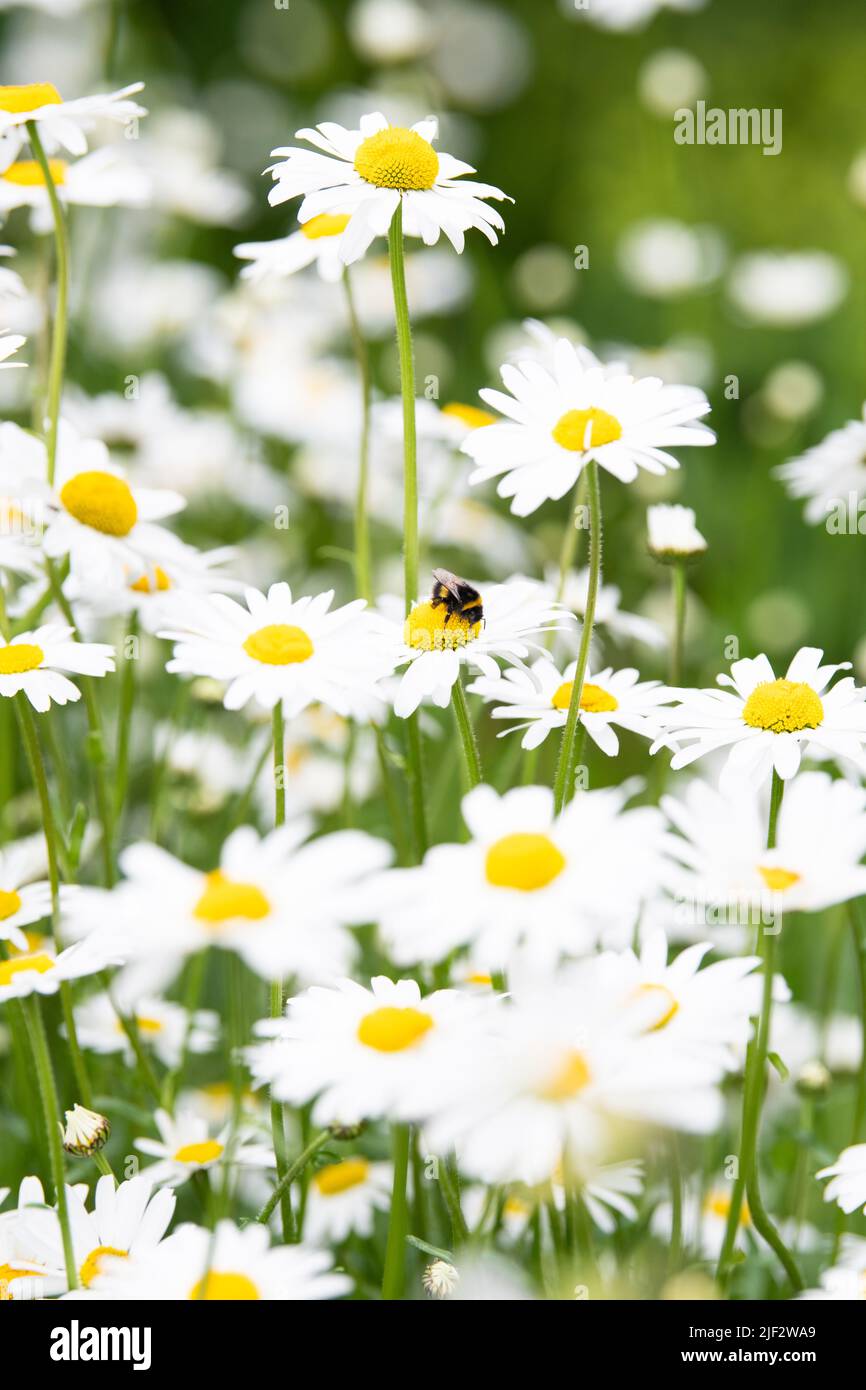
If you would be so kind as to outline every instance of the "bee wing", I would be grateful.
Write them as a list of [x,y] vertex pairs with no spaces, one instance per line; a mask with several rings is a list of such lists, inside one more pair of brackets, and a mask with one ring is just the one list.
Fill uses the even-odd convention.
[[458,601],[462,601],[462,588],[461,581],[452,573],[444,569],[434,569],[432,572],[434,579],[454,597]]

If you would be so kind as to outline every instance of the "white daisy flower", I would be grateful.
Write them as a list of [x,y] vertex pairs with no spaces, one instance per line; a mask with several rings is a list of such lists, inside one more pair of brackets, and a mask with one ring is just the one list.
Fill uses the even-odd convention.
[[48,995],[56,993],[64,982],[80,979],[103,971],[110,965],[118,964],[122,957],[116,946],[108,942],[103,934],[95,933],[89,940],[77,943],[57,955],[47,944],[37,950],[16,955],[8,959],[0,959],[0,1004],[33,994]]
[[866,492],[866,404],[859,419],[850,421],[832,432],[819,444],[774,469],[774,475],[783,480],[791,497],[805,500],[804,517],[811,524],[824,524],[835,507],[848,506],[852,493],[858,503]]
[[240,591],[243,585],[225,573],[224,566],[237,552],[231,547],[219,547],[209,551],[201,551],[172,537],[170,552],[166,551],[161,563],[129,569],[109,587],[80,573],[70,575],[64,585],[64,592],[72,604],[85,604],[94,616],[100,618],[135,613],[144,631],[155,635],[171,622],[177,594],[199,594]]
[[523,1182],[532,1185],[548,1180],[566,1152],[575,1164],[601,1156],[624,1119],[708,1134],[718,1123],[722,1109],[715,1084],[720,1073],[704,1058],[688,1057],[655,1038],[653,1047],[634,1009],[623,1009],[607,978],[608,968],[603,957],[591,957],[524,993],[520,988],[494,1018],[495,1035],[487,1042],[480,1040],[453,1075],[443,1109],[425,1126],[425,1141],[433,1152],[443,1153],[456,1146],[462,1170],[488,1183]]
[[72,937],[121,921],[123,945],[132,960],[152,960],[172,978],[186,955],[214,947],[233,950],[264,980],[293,976],[308,983],[346,974],[356,955],[356,943],[343,924],[352,917],[355,894],[366,877],[382,869],[392,857],[390,845],[361,831],[342,830],[310,840],[312,825],[308,818],[299,818],[261,837],[252,827],[239,827],[223,844],[218,867],[207,873],[191,867],[156,845],[143,842],[126,848],[119,857],[124,879],[114,890],[81,889],[65,923]]
[[155,1157],[158,1161],[145,1169],[142,1175],[153,1184],[175,1187],[183,1184],[197,1172],[225,1165],[269,1169],[276,1167],[272,1146],[259,1142],[256,1133],[246,1128],[232,1132],[231,1122],[212,1138],[207,1123],[203,1117],[179,1109],[174,1117],[160,1108],[154,1114],[154,1120],[161,1139],[156,1140],[145,1137],[134,1139],[135,1147],[148,1156]]
[[308,1189],[304,1220],[304,1238],[314,1245],[340,1244],[353,1234],[368,1238],[373,1233],[375,1213],[389,1209],[393,1177],[391,1163],[373,1162],[362,1156],[350,1156],[318,1168],[312,1174]]
[[[576,1177],[570,1188],[578,1191],[595,1226],[604,1234],[609,1235],[615,1231],[618,1217],[622,1217],[628,1223],[638,1220],[638,1210],[634,1200],[642,1195],[644,1188],[644,1163],[640,1160],[627,1160],[611,1164],[590,1166]],[[554,1179],[554,1199],[558,1205],[565,1205],[566,1189]]]
[[322,213],[301,224],[300,228],[285,237],[265,242],[248,242],[234,246],[234,254],[249,263],[241,270],[241,278],[255,283],[271,277],[283,278],[314,264],[322,280],[332,284],[342,278],[345,266],[340,254],[341,237],[351,219],[349,213]]
[[[657,622],[641,615],[625,611],[621,608],[621,591],[618,586],[602,583],[598,589],[593,630],[605,630],[613,640],[625,642],[636,641],[658,651],[666,647],[668,640],[664,630]],[[567,575],[562,597],[564,605],[581,619],[585,616],[590,574],[588,566]],[[555,570],[545,574],[548,585],[555,593],[560,579]]]
[[107,120],[124,125],[147,114],[146,109],[130,98],[142,90],[144,84],[139,82],[113,92],[65,101],[52,83],[33,83],[0,87],[0,162],[5,168],[13,162],[27,138],[26,124],[33,121],[38,127],[40,136],[47,150],[53,151],[60,146],[76,156],[85,154],[88,148],[86,135],[98,121]]
[[798,1295],[797,1299],[808,1300],[845,1301],[866,1301],[866,1271],[835,1266],[819,1274],[819,1288],[811,1288]]
[[[206,1053],[216,1047],[219,1031],[219,1017],[213,1010],[197,1010],[192,1014],[179,1004],[156,997],[138,999],[132,1007],[127,1000],[122,1003],[123,1012],[133,1018],[141,1041],[169,1069],[176,1067],[186,1051],[195,1054]],[[75,1008],[75,1026],[79,1044],[82,1048],[104,1055],[121,1054],[127,1066],[134,1066],[135,1058],[113,1002],[106,993],[93,995]]]
[[317,1125],[354,1124],[368,1118],[422,1119],[470,1053],[473,1039],[481,1033],[489,1009],[488,1000],[444,989],[423,998],[416,981],[374,977],[369,989],[347,978],[334,988],[314,987],[288,1001],[285,1019],[261,1021],[254,1031],[265,1040],[246,1049],[246,1057],[256,1085],[267,1084],[276,1099],[299,1105],[314,1101],[312,1116]]
[[691,558],[704,552],[708,543],[697,528],[694,510],[685,506],[659,504],[647,508],[648,548],[654,557],[663,561],[674,561]]
[[790,911],[817,912],[866,893],[866,867],[861,862],[866,852],[866,791],[820,771],[806,771],[789,784],[778,815],[775,849],[766,849],[768,805],[766,790],[740,787],[726,792],[698,779],[690,783],[680,797],[665,796],[660,805],[678,834],[670,837],[666,848],[674,864],[666,884],[682,905],[693,905],[695,924],[708,921],[707,905],[731,905],[734,925],[744,920],[736,909],[742,904],[764,921],[774,920]]
[[[777,678],[766,655],[733,662],[730,675],[720,674],[716,681],[730,690],[684,690],[679,704],[659,712],[659,720],[669,732],[651,751],[664,744],[676,749],[670,766],[678,770],[702,756],[727,748],[731,749],[720,779],[724,790],[745,780],[759,786],[774,771],[785,781],[797,773],[804,750],[808,753],[810,745],[834,758],[850,759],[862,769],[866,766],[866,689],[855,686],[852,677],[845,677],[828,689],[835,672],[850,669],[850,662],[821,666],[822,650],[805,646],[799,650],[782,678]],[[680,747],[682,740],[690,740],[687,748]]]
[[[553,600],[545,586],[533,581],[514,578],[503,584],[484,585],[480,594],[484,616],[474,622],[471,613],[453,613],[444,603],[420,598],[402,624],[402,645],[398,647],[397,664],[408,666],[401,678],[394,701],[395,712],[401,719],[410,716],[427,698],[440,708],[447,707],[462,664],[476,668],[491,679],[499,675],[496,657],[520,663],[543,649],[534,637],[564,627],[570,616]],[[399,642],[399,629],[392,627],[395,644]]]
[[[95,151],[72,163],[58,159],[49,159],[49,170],[61,204],[72,206],[109,207],[120,206],[141,207],[148,203],[149,185],[145,176],[122,157],[122,153],[117,147],[108,146]],[[17,208],[30,207],[32,229],[39,233],[50,233],[54,227],[52,209],[41,165],[34,159],[17,160],[0,174],[0,213],[6,215]]]
[[742,315],[751,321],[776,327],[791,328],[820,320],[838,308],[848,292],[850,277],[846,268],[838,258],[824,251],[802,250],[798,251],[757,251],[739,257],[731,268],[728,290],[732,302]]
[[[175,1195],[167,1191],[155,1191],[147,1176],[139,1175],[116,1185],[113,1176],[107,1175],[100,1178],[96,1186],[92,1212],[86,1208],[87,1187],[66,1187],[75,1264],[82,1295],[92,1289],[108,1260],[121,1260],[155,1250],[164,1237],[174,1213]],[[18,1219],[21,1240],[46,1270],[43,1294],[62,1293],[67,1290],[62,1234],[56,1209],[41,1204],[19,1206]]]
[[[50,1291],[46,1286],[46,1270],[34,1257],[19,1229],[16,1210],[0,1215],[0,1301],[29,1301],[40,1298]],[[41,1187],[36,1178],[25,1178],[21,1185],[22,1197],[35,1196],[37,1187],[40,1201],[45,1200]],[[0,1206],[8,1195],[8,1189],[0,1187]]]
[[390,125],[384,115],[378,112],[362,116],[358,130],[348,130],[334,122],[322,122],[316,129],[300,129],[295,136],[315,146],[320,153],[296,147],[280,147],[271,152],[278,162],[269,169],[275,181],[268,200],[275,205],[300,195],[304,197],[297,216],[302,224],[322,214],[348,213],[351,217],[340,239],[340,256],[347,265],[361,258],[376,236],[385,236],[401,201],[405,234],[421,237],[426,245],[434,245],[443,231],[457,252],[463,252],[465,231],[477,227],[494,246],[504,226],[501,216],[483,200],[507,198],[500,189],[462,177],[474,172],[471,166],[433,148],[439,129],[435,117],[417,122],[410,129]]
[[710,445],[716,441],[713,432],[697,422],[711,407],[698,388],[666,385],[657,377],[634,379],[617,365],[603,366],[587,348],[575,348],[566,338],[557,340],[550,370],[530,359],[501,366],[502,381],[511,394],[485,389],[479,393],[484,401],[507,419],[474,430],[461,447],[478,465],[469,480],[473,485],[499,476],[498,495],[512,499],[512,513],[526,517],[548,499],[560,499],[570,491],[590,458],[625,483],[635,480],[641,467],[656,475],[680,466],[668,447]]
[[[497,678],[479,677],[467,689],[490,702],[505,701],[491,710],[492,719],[520,720],[498,736],[523,730],[522,747],[527,750],[540,746],[551,731],[565,727],[577,663],[573,662],[561,672],[549,657],[542,657],[528,670],[510,668]],[[617,756],[620,743],[612,726],[616,725],[650,739],[657,737],[661,727],[653,718],[656,707],[675,698],[674,693],[658,681],[639,682],[639,671],[633,668],[618,670],[608,667],[597,673],[587,671],[580,699],[581,724],[595,744],[608,756]]]
[[[7,940],[20,951],[28,951],[28,938],[23,929],[49,917],[51,913],[51,891],[49,882],[40,876],[46,871],[44,844],[40,835],[37,849],[29,839],[8,845],[0,851],[0,939]],[[68,908],[75,894],[75,887],[64,885],[60,889],[61,912]]]
[[381,622],[365,611],[363,599],[329,611],[335,591],[294,599],[287,583],[276,583],[264,594],[252,588],[245,590],[246,608],[223,594],[210,597],[179,596],[173,611],[173,627],[159,635],[176,643],[173,658],[166,664],[169,672],[207,677],[226,683],[225,706],[229,709],[242,709],[251,699],[268,711],[281,701],[286,718],[293,718],[316,701],[344,716],[366,717],[380,699],[376,683],[394,669],[393,641],[384,632]]
[[818,1171],[816,1175],[818,1179],[831,1178],[824,1191],[824,1201],[837,1203],[842,1212],[849,1214],[861,1208],[866,1212],[866,1142],[848,1147],[841,1152],[835,1163]]
[[563,954],[581,955],[611,935],[628,940],[644,898],[654,892],[658,882],[663,831],[662,817],[654,807],[624,809],[635,784],[582,792],[555,818],[552,790],[540,786],[514,788],[499,796],[491,786],[478,786],[463,798],[462,813],[471,836],[468,842],[432,846],[420,866],[388,870],[360,889],[357,908],[359,920],[377,920],[392,957],[400,965],[441,962],[457,948],[471,946],[471,959],[482,971],[504,969],[519,951],[541,967],[554,966]]
[[[705,1192],[689,1187],[684,1196],[682,1215],[682,1238],[687,1249],[698,1252],[707,1260],[717,1261],[723,1246],[731,1204],[733,1183],[726,1185],[713,1185]],[[670,1202],[662,1201],[654,1210],[650,1225],[651,1232],[668,1244],[672,1234],[672,1207]],[[738,1251],[748,1250],[755,1240],[748,1203],[744,1199],[741,1205],[734,1246]]]
[[227,1220],[221,1220],[214,1231],[188,1223],[181,1226],[156,1249],[136,1255],[125,1261],[107,1260],[94,1289],[103,1298],[115,1300],[154,1301],[305,1301],[336,1298],[351,1290],[351,1281],[346,1275],[331,1272],[331,1255],[302,1245],[269,1247],[268,1229],[254,1222],[242,1228]]
[[0,696],[10,698],[21,692],[38,712],[46,712],[52,703],[62,705],[80,699],[80,691],[62,672],[101,677],[115,670],[114,648],[108,644],[78,642],[73,639],[71,628],[55,623],[49,623],[30,632],[24,632],[8,641],[0,637]]

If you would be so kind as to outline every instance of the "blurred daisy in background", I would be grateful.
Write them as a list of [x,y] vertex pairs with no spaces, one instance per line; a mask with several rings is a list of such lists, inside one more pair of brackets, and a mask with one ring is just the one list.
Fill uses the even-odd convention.
[[824,1190],[824,1202],[835,1202],[844,1213],[848,1214],[860,1208],[866,1211],[866,1144],[860,1143],[844,1149],[834,1163],[819,1170],[815,1176],[821,1180],[827,1178],[831,1179]]
[[[61,203],[71,206],[112,207],[117,206],[140,207],[148,205],[149,184],[135,166],[125,160],[116,147],[108,146],[95,151],[72,163],[56,159],[49,161],[49,170]],[[35,159],[17,160],[0,174],[0,213],[5,215],[18,208],[27,207],[31,208],[31,226],[36,233],[49,233],[53,231],[53,215],[42,168]]]
[[309,1183],[304,1221],[304,1236],[312,1245],[339,1244],[353,1234],[368,1238],[373,1232],[375,1213],[389,1209],[393,1176],[391,1163],[373,1162],[362,1156],[350,1156],[318,1168],[313,1172]]
[[776,327],[791,328],[821,320],[838,308],[848,291],[850,277],[846,268],[837,258],[824,251],[759,251],[740,256],[733,264],[728,281],[728,293],[738,311],[751,321]]
[[[8,360],[22,347],[27,340],[25,336],[4,331],[0,331],[0,369],[17,368],[27,366],[22,362],[12,362]],[[8,271],[1,272],[8,275],[13,273]],[[15,276],[16,282],[19,277]]]
[[0,696],[10,698],[21,692],[38,712],[44,713],[53,704],[63,705],[80,699],[82,693],[64,673],[101,677],[115,670],[114,648],[108,644],[73,641],[72,629],[52,622],[31,632],[23,632],[9,641],[0,637]]
[[237,257],[248,262],[241,271],[241,277],[255,281],[272,276],[280,278],[294,273],[314,264],[325,282],[338,282],[344,274],[345,266],[340,254],[340,241],[350,219],[348,213],[322,213],[301,224],[300,228],[285,237],[266,242],[247,242],[235,246],[234,253]]
[[192,1013],[179,1004],[156,997],[138,999],[134,1004],[119,997],[114,1002],[106,993],[91,996],[75,1008],[75,1026],[80,1047],[103,1055],[122,1054],[127,1067],[135,1064],[134,1053],[118,1016],[117,1007],[134,1020],[141,1041],[168,1069],[178,1066],[184,1053],[199,1054],[213,1050],[217,1044],[219,1033],[219,1015],[211,1010],[197,1010]]
[[196,1172],[209,1170],[218,1165],[224,1165],[270,1169],[276,1166],[272,1147],[259,1141],[257,1134],[247,1129],[233,1131],[231,1122],[215,1137],[211,1137],[206,1119],[179,1109],[174,1117],[159,1108],[153,1116],[160,1138],[156,1140],[145,1137],[134,1140],[135,1146],[141,1152],[158,1160],[144,1169],[142,1176],[152,1184],[176,1187],[188,1181]]
[[52,83],[41,82],[21,85],[0,86],[0,164],[5,167],[12,163],[28,137],[26,127],[29,122],[35,124],[46,149],[52,152],[59,146],[76,156],[85,154],[88,147],[86,135],[97,122],[104,120],[124,125],[147,114],[146,109],[131,99],[143,89],[144,83],[136,82],[114,92],[64,101]]
[[463,177],[475,171],[467,164],[433,148],[439,129],[435,117],[417,122],[410,128],[390,125],[382,112],[362,116],[358,130],[348,130],[334,122],[324,122],[314,129],[301,129],[295,136],[315,146],[318,153],[297,147],[280,147],[271,152],[278,162],[269,168],[275,182],[268,199],[275,205],[303,195],[298,217],[302,224],[322,214],[350,214],[340,240],[340,256],[347,265],[360,258],[376,236],[386,235],[398,206],[402,203],[404,232],[433,246],[443,231],[458,253],[464,249],[464,233],[472,227],[479,229],[494,246],[505,226],[499,213],[484,201],[489,198],[501,200],[507,196],[498,188]]
[[829,514],[842,506],[847,512],[852,494],[857,505],[866,493],[866,404],[860,419],[850,421],[832,432],[820,443],[774,469],[774,474],[783,481],[790,496],[805,500],[804,517],[811,524],[827,523]]
[[759,786],[774,770],[783,781],[797,774],[803,753],[812,745],[837,759],[849,759],[866,768],[866,689],[856,687],[851,677],[844,677],[829,689],[830,682],[837,671],[850,669],[850,662],[821,666],[822,650],[805,646],[799,650],[782,678],[777,678],[766,655],[733,662],[730,675],[718,675],[717,682],[731,689],[683,691],[680,703],[659,713],[659,719],[669,733],[659,742],[676,749],[670,765],[677,770],[705,755],[730,749],[720,780],[724,790],[743,780]]
[[[494,706],[490,714],[493,719],[521,720],[499,736],[523,730],[522,747],[527,750],[540,746],[551,731],[565,727],[577,663],[573,662],[561,672],[548,657],[542,657],[527,670],[509,668],[495,679],[480,677],[467,687],[468,691],[479,695]],[[638,670],[631,668],[615,671],[609,667],[595,673],[587,671],[580,699],[580,722],[593,742],[608,756],[617,756],[619,743],[613,724],[650,739],[656,738],[661,728],[653,719],[653,711],[660,705],[673,699],[675,694],[658,681],[640,682]]]
[[[8,844],[0,850],[0,939],[10,941],[14,947],[24,952],[28,951],[28,938],[23,929],[49,917],[51,913],[51,884],[43,877],[48,870],[44,841],[41,836]],[[63,884],[60,889],[61,911],[67,907],[76,891],[73,886]]]
[[47,944],[7,959],[0,959],[0,1004],[33,994],[48,995],[56,993],[65,982],[84,978],[104,971],[108,966],[118,964],[123,954],[100,933],[95,933],[86,941],[80,942],[57,954]]

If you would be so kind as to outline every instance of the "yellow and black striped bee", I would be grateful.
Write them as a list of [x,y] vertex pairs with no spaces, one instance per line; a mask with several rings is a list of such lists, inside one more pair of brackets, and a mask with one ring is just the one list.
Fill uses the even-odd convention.
[[445,606],[446,612],[444,622],[446,626],[450,617],[460,617],[472,624],[483,622],[483,604],[481,596],[477,590],[465,580],[444,569],[434,569],[432,572],[435,580],[431,601],[432,607]]

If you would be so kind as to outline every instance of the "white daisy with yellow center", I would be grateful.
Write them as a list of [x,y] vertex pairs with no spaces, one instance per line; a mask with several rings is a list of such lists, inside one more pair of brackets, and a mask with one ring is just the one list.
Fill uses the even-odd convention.
[[829,685],[836,672],[850,669],[850,662],[822,666],[823,650],[804,646],[796,654],[783,677],[777,678],[766,655],[734,662],[729,675],[719,674],[717,683],[730,689],[683,690],[679,704],[660,712],[659,718],[668,733],[652,747],[668,746],[676,749],[670,766],[678,770],[700,757],[724,749],[731,749],[720,779],[723,790],[747,782],[759,786],[775,771],[783,781],[797,774],[804,751],[853,762],[866,770],[866,689],[856,686],[851,676]]
[[581,791],[558,817],[554,814],[553,792],[541,786],[516,787],[500,796],[491,786],[477,786],[462,801],[462,815],[470,833],[467,843],[439,844],[429,849],[420,867],[390,869],[359,889],[357,904],[358,921],[377,920],[392,958],[400,965],[442,962],[457,948],[469,947],[471,965],[483,974],[506,968],[519,956],[543,968],[554,967],[563,955],[582,955],[602,941],[613,944],[628,941],[644,900],[656,892],[662,870],[663,819],[655,807],[626,808],[635,787],[628,784],[621,788]]
[[832,513],[838,513],[840,504],[847,510],[852,493],[859,502],[866,493],[866,404],[859,419],[851,420],[833,431],[820,443],[774,469],[774,474],[783,481],[790,496],[805,501],[804,515],[807,522],[833,528]]
[[679,795],[663,797],[662,807],[676,833],[666,841],[671,873],[665,873],[666,885],[677,901],[675,916],[679,935],[695,929],[703,936],[712,921],[715,945],[738,950],[743,926],[750,922],[775,920],[787,912],[815,912],[866,894],[866,791],[843,779],[833,779],[826,772],[804,771],[789,783],[779,812],[775,848],[767,850],[768,788],[739,788],[726,792],[696,778]]
[[[111,207],[116,206],[145,206],[149,200],[150,182],[144,173],[124,157],[121,146],[106,146],[71,163],[57,158],[49,159],[49,172],[60,201],[69,206]],[[33,157],[16,160],[0,174],[0,210],[4,215],[20,207],[30,207],[32,229],[40,234],[52,231],[53,221],[49,193],[41,165]]]
[[361,258],[376,236],[386,235],[398,206],[402,203],[403,230],[407,235],[420,237],[426,245],[436,244],[442,231],[458,253],[463,251],[466,230],[478,228],[494,246],[504,226],[501,216],[485,200],[503,200],[507,195],[497,188],[464,177],[475,172],[471,166],[433,147],[438,135],[438,123],[434,117],[416,123],[410,128],[390,124],[381,112],[361,116],[358,130],[349,130],[332,121],[296,132],[296,137],[317,148],[310,150],[299,147],[281,147],[271,151],[277,162],[269,170],[275,182],[268,199],[274,205],[302,195],[298,218],[302,225],[321,215],[348,215],[349,219],[339,239],[339,255],[346,265]]
[[[541,657],[528,670],[508,668],[496,679],[478,678],[467,689],[495,706],[490,713],[493,719],[518,721],[498,736],[523,731],[522,748],[529,749],[539,747],[553,730],[561,729],[566,723],[577,662],[572,663],[561,672],[549,657]],[[640,682],[637,669],[627,668],[617,671],[609,667],[595,673],[587,671],[581,693],[580,720],[590,738],[607,756],[616,756],[620,748],[614,724],[651,740],[658,736],[661,728],[653,716],[657,707],[675,699],[675,693],[658,681]]]
[[493,1027],[454,1073],[440,1108],[425,1127],[425,1139],[434,1153],[457,1147],[463,1171],[488,1183],[519,1182],[533,1185],[549,1181],[567,1153],[577,1172],[605,1155],[624,1119],[699,1133],[709,1133],[720,1119],[721,1107],[717,1086],[721,1071],[705,1058],[687,1058],[665,1044],[649,1046],[645,1032],[623,1008],[611,983],[608,957],[595,955],[550,975],[515,981],[508,1001],[495,1011]]
[[95,932],[87,941],[79,942],[58,954],[47,943],[0,960],[0,1005],[11,999],[20,999],[32,994],[49,995],[56,993],[64,982],[75,980],[99,973],[123,960],[124,954],[116,939],[111,942],[103,932]]
[[[43,876],[48,870],[43,838],[39,836],[4,846],[0,853],[0,939],[10,942],[18,951],[27,952],[29,939],[24,930],[51,915],[51,897],[50,884]],[[74,898],[75,889],[64,884],[60,889],[62,913]]]
[[443,989],[423,998],[416,981],[375,977],[368,988],[346,978],[333,988],[313,988],[288,1001],[285,1019],[261,1021],[255,1031],[264,1040],[245,1051],[256,1086],[268,1085],[276,1098],[297,1105],[314,1101],[312,1114],[316,1124],[353,1124],[368,1118],[421,1120],[430,1112],[449,1077],[467,1062],[475,1038],[484,1026],[491,1005],[488,999]]
[[[500,674],[496,657],[520,663],[543,650],[536,639],[544,633],[564,627],[572,618],[551,596],[546,586],[533,581],[512,579],[503,584],[478,585],[483,605],[483,618],[477,621],[471,614],[453,613],[443,604],[434,604],[429,597],[418,600],[402,624],[402,643],[398,648],[398,664],[406,666],[394,699],[395,714],[402,718],[410,716],[426,699],[442,709],[448,705],[462,665],[473,667],[492,680]],[[400,641],[400,629],[392,628],[395,643]]]
[[190,1223],[182,1225],[155,1249],[137,1251],[126,1260],[107,1261],[94,1289],[98,1296],[113,1300],[150,1301],[299,1301],[337,1298],[351,1290],[351,1281],[346,1275],[332,1272],[330,1254],[303,1244],[271,1247],[268,1229],[252,1220],[242,1228],[227,1220],[221,1220],[213,1231]]
[[152,1185],[176,1187],[186,1182],[197,1172],[226,1164],[257,1169],[269,1169],[275,1166],[273,1149],[269,1143],[262,1142],[254,1130],[243,1128],[232,1134],[231,1122],[215,1136],[211,1134],[206,1120],[200,1115],[179,1109],[173,1117],[161,1108],[154,1113],[154,1121],[160,1137],[156,1140],[146,1137],[138,1138],[133,1142],[139,1151],[158,1160],[144,1170],[143,1175]]
[[240,827],[227,838],[212,870],[194,869],[156,845],[142,842],[125,848],[119,859],[124,878],[113,890],[81,889],[72,903],[65,930],[75,938],[119,921],[123,924],[123,944],[131,960],[146,961],[159,968],[167,982],[175,976],[186,956],[213,947],[235,951],[263,980],[290,977],[306,982],[320,982],[344,975],[355,959],[356,943],[344,924],[353,919],[355,894],[366,878],[389,863],[393,852],[386,842],[356,830],[338,831],[311,839],[313,822],[302,816],[262,837],[251,827]]
[[322,280],[333,284],[342,278],[346,267],[340,256],[341,237],[351,219],[349,213],[321,213],[302,224],[299,229],[285,237],[266,242],[250,242],[236,245],[233,254],[249,263],[241,270],[241,278],[255,283],[270,278],[283,279],[314,264]]
[[52,153],[59,147],[76,156],[86,154],[88,146],[86,135],[98,122],[107,121],[125,125],[147,114],[146,110],[131,98],[143,89],[143,83],[135,83],[110,93],[68,100],[64,100],[54,84],[47,81],[14,85],[0,86],[0,165],[6,167],[14,161],[27,139],[26,124],[33,122],[38,128],[40,137],[47,150]]
[[[194,1055],[210,1052],[217,1044],[219,1033],[219,1017],[213,1010],[197,1010],[192,1014],[179,1004],[154,996],[136,998],[136,1002],[118,1000],[125,1014],[135,1019],[141,1041],[168,1069],[178,1066],[185,1052]],[[103,1055],[122,1054],[127,1066],[134,1066],[135,1058],[115,1005],[106,993],[91,996],[75,1008],[75,1026],[81,1048]]]
[[353,1234],[368,1238],[373,1233],[375,1213],[389,1209],[393,1179],[392,1164],[385,1162],[373,1161],[363,1156],[351,1155],[326,1163],[313,1172],[308,1188],[304,1224],[304,1238],[314,1245],[339,1244]]
[[[167,1190],[156,1191],[147,1175],[139,1175],[115,1185],[114,1177],[106,1174],[97,1181],[92,1212],[86,1206],[87,1186],[68,1187],[67,1194],[72,1241],[79,1288],[86,1293],[99,1294],[100,1277],[112,1264],[155,1251],[164,1237],[174,1213],[176,1196]],[[17,1219],[22,1245],[35,1253],[46,1268],[45,1294],[66,1292],[67,1287],[62,1235],[56,1208],[19,1203]],[[37,1196],[36,1191],[26,1194],[31,1202]]]
[[331,610],[334,591],[294,599],[288,583],[276,583],[264,594],[250,588],[245,591],[246,607],[224,595],[186,599],[180,595],[172,613],[172,627],[159,635],[177,644],[166,669],[173,673],[208,677],[226,684],[225,707],[238,710],[252,701],[269,711],[281,702],[286,718],[294,718],[312,703],[320,703],[343,716],[367,717],[382,702],[376,684],[394,669],[396,644],[382,622],[367,612],[362,599]]
[[[687,1248],[697,1251],[707,1260],[718,1261],[724,1241],[733,1193],[733,1181],[713,1183],[707,1190],[697,1191],[691,1186],[685,1191],[681,1219],[682,1238]],[[669,1244],[672,1234],[672,1208],[670,1202],[663,1201],[655,1208],[649,1228],[662,1241]],[[735,1248],[740,1251],[748,1250],[755,1239],[748,1202],[743,1199],[735,1239]]]
[[528,516],[545,501],[561,499],[572,489],[590,458],[624,483],[634,481],[640,469],[659,475],[680,465],[668,448],[714,444],[715,435],[698,421],[711,409],[705,395],[696,388],[664,384],[658,377],[634,379],[618,364],[603,366],[587,348],[576,348],[565,338],[556,341],[549,367],[529,359],[501,366],[501,378],[508,392],[484,389],[480,394],[483,401],[506,419],[472,431],[461,448],[477,465],[469,480],[474,485],[499,476],[498,495],[513,499],[511,510],[517,516]]
[[11,698],[21,692],[38,712],[43,713],[53,704],[63,705],[80,699],[82,693],[63,672],[102,678],[115,670],[114,648],[106,644],[73,641],[71,628],[52,623],[30,632],[23,633],[7,641],[0,637],[0,697]]

